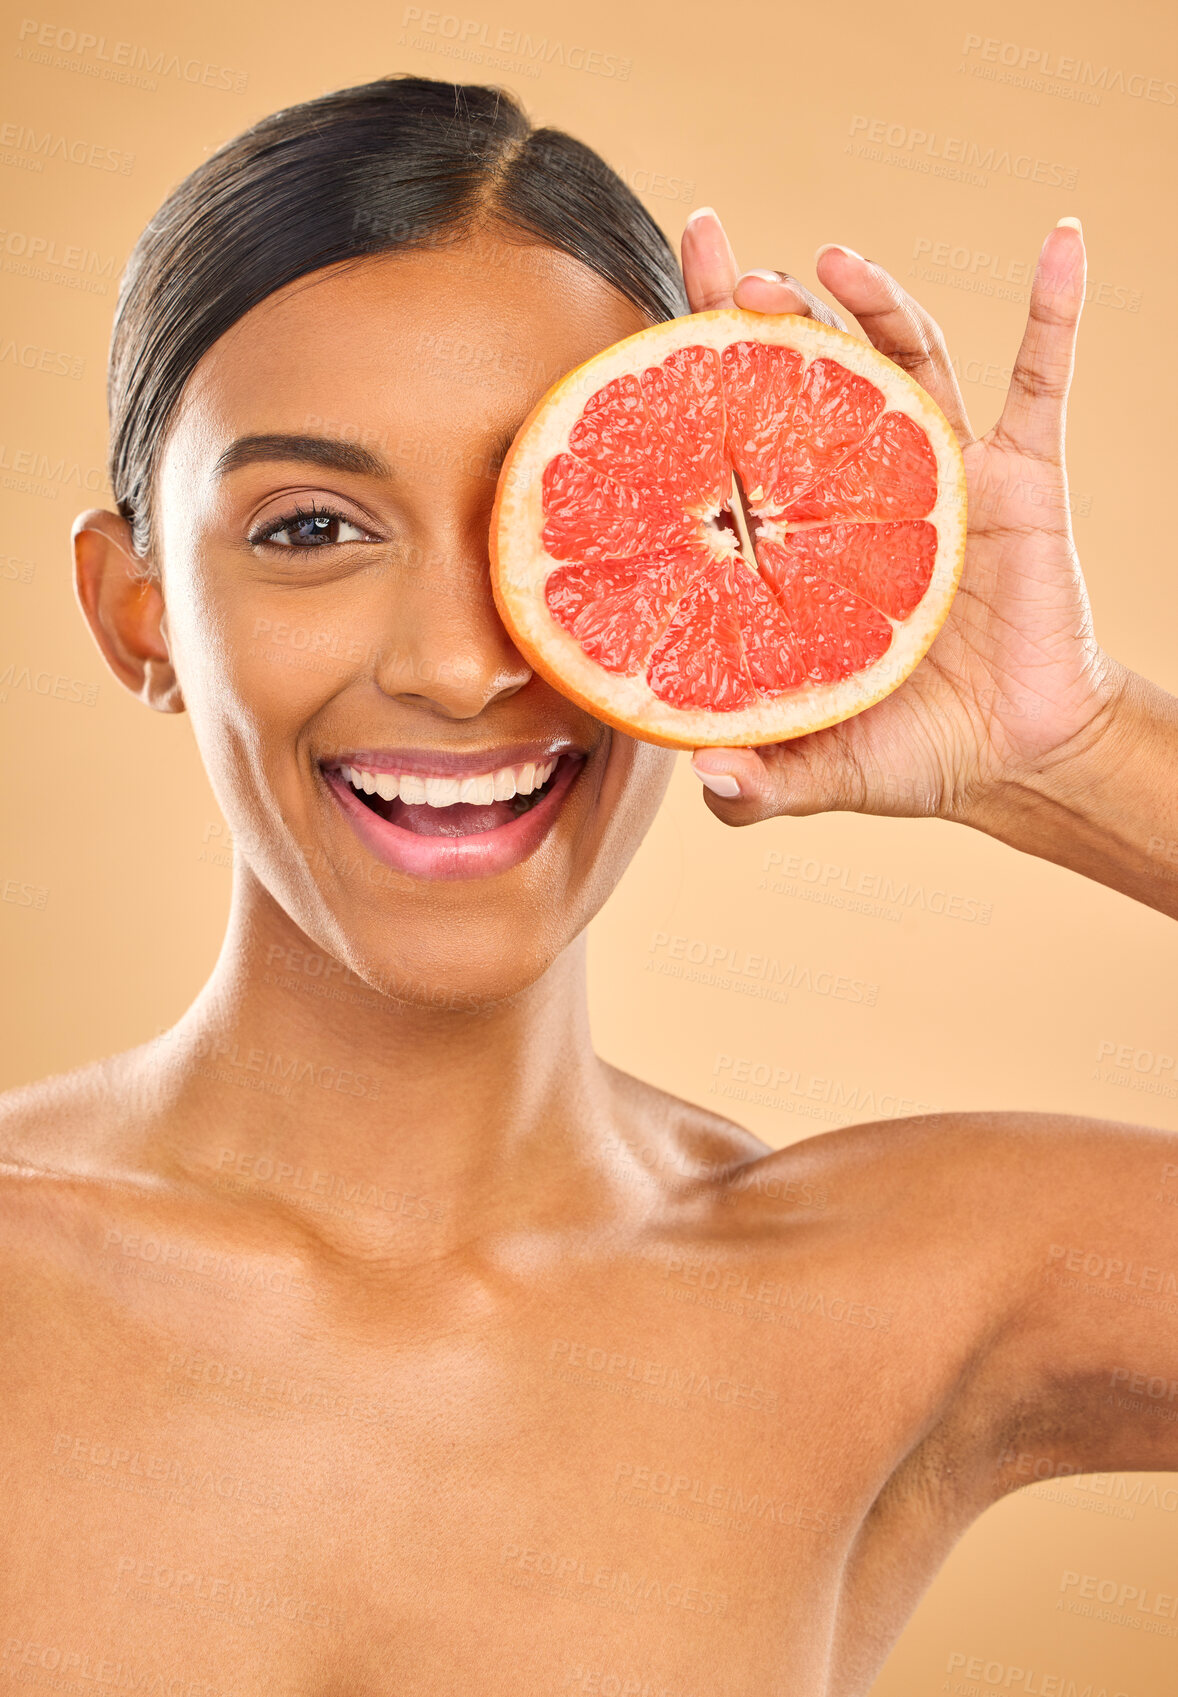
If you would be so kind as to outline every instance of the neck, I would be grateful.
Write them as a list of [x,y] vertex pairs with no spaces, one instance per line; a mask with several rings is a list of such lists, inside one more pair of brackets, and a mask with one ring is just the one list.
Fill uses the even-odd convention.
[[409,1001],[379,994],[310,941],[245,868],[236,873],[230,923],[218,962],[205,988],[179,1023],[149,1051],[165,1057],[169,1162],[179,1172],[231,1189],[313,1209],[334,1236],[347,1235],[350,1220],[364,1241],[382,1240],[388,1227],[406,1218],[443,1223],[443,1239],[496,1223],[565,1211],[593,1168],[599,1174],[617,1154],[608,1071],[593,1052],[587,1014],[584,937],[560,955],[540,980],[507,1000],[472,1011],[444,1005],[445,996]]

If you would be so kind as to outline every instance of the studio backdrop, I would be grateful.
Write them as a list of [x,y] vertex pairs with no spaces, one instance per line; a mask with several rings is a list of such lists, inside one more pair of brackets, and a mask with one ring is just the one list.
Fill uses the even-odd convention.
[[[1083,218],[1090,277],[1068,428],[1071,516],[1104,647],[1169,690],[1178,689],[1178,589],[1173,540],[1177,236],[1172,168],[1178,131],[1178,45],[1172,8],[1160,0],[1009,3],[802,8],[764,0],[728,9],[694,0],[455,0],[457,11],[373,0],[217,0],[165,9],[132,0],[90,0],[58,11],[10,10],[0,30],[0,180],[4,207],[0,243],[0,725],[3,735],[4,1086],[36,1078],[145,1041],[179,1016],[212,967],[227,913],[234,843],[212,799],[185,719],[147,713],[111,679],[84,627],[71,591],[68,531],[75,511],[106,503],[104,362],[119,276],[133,241],[168,190],[219,145],[274,109],[393,71],[508,87],[534,118],[584,138],[630,183],[675,245],[693,206],[716,206],[743,265],[787,268],[812,285],[815,246],[840,241],[883,263],[942,323],[976,431],[1001,409],[1041,240],[1062,215]],[[709,814],[684,759],[654,829],[590,934],[593,1020],[599,1050],[622,1067],[747,1125],[775,1147],[841,1124],[946,1109],[1051,1109],[1178,1130],[1178,1039],[1173,922],[1105,888],[951,824],[830,814],[730,831]],[[1178,1625],[1155,1601],[1178,1588],[1178,1476],[1039,1478],[1031,1453],[1018,1460],[1029,1484],[970,1529],[920,1605],[875,1687],[879,1697],[1008,1691],[1156,1697],[1175,1688]],[[1178,1323],[1178,1266],[1136,1281],[1094,1264],[1083,1242],[1057,1247],[1086,1299],[1099,1283],[1110,1302],[1166,1304]],[[480,347],[456,339],[426,352],[479,382]],[[267,632],[276,664],[307,665],[311,632]],[[1151,1206],[1178,1214],[1178,1169],[1160,1174]],[[1178,861],[1178,842],[1157,841],[1150,853]]]

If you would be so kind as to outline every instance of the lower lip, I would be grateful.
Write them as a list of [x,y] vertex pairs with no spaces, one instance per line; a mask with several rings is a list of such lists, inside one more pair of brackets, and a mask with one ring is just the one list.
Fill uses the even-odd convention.
[[426,837],[387,822],[360,801],[351,786],[335,772],[323,772],[328,786],[362,842],[376,858],[395,870],[419,879],[450,880],[493,876],[511,869],[535,851],[549,830],[573,782],[584,764],[582,759],[565,756],[551,788],[532,808],[511,822],[493,830],[462,837]]

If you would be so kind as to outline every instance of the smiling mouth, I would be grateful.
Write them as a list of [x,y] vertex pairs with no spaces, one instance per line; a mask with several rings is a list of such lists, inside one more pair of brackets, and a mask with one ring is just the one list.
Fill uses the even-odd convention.
[[374,771],[344,763],[328,770],[345,783],[360,802],[388,824],[422,837],[468,837],[494,831],[532,810],[552,791],[570,764],[580,764],[580,755],[562,754],[476,773],[448,776],[389,771]]

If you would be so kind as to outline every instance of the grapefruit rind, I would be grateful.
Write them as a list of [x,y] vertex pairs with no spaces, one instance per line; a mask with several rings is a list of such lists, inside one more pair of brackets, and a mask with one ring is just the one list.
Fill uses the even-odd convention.
[[[842,721],[882,699],[901,684],[924,656],[944,621],[960,578],[966,541],[966,485],[961,451],[947,418],[914,379],[866,342],[801,315],[762,315],[731,309],[700,313],[659,323],[611,346],[557,381],[540,399],[517,434],[501,468],[490,528],[491,580],[496,605],[509,634],[531,667],[557,690],[596,717],[642,740],[673,748],[758,745],[788,740]],[[937,498],[926,519],[937,530],[938,546],[932,577],[920,602],[904,622],[895,622],[891,645],[879,659],[837,682],[804,685],[730,712],[678,708],[656,696],[645,677],[620,675],[603,669],[551,615],[543,592],[548,575],[562,565],[544,549],[542,475],[551,458],[567,449],[569,435],[588,400],[613,378],[657,364],[682,347],[706,346],[719,350],[742,338],[791,347],[805,358],[830,357],[882,389],[887,409],[908,414],[927,434],[937,460]]]

